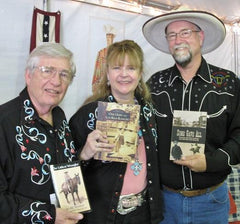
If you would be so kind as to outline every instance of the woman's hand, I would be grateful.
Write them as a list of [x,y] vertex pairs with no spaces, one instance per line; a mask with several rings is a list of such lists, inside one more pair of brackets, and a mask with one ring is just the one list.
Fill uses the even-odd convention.
[[94,155],[98,152],[111,152],[113,149],[115,145],[113,144],[109,144],[107,138],[107,136],[102,133],[102,132],[98,130],[93,130],[88,136],[85,144],[81,152],[80,157],[81,160],[88,160],[94,157]]

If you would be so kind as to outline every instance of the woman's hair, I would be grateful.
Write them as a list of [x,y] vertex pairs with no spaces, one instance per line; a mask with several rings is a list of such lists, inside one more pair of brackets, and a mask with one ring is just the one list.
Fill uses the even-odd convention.
[[122,41],[113,43],[108,47],[107,52],[106,60],[105,73],[103,77],[102,77],[95,93],[91,96],[85,100],[84,104],[106,98],[107,96],[111,94],[111,87],[108,82],[107,75],[107,71],[109,67],[116,64],[122,66],[124,63],[125,58],[127,55],[130,63],[130,64],[138,70],[140,77],[139,83],[136,89],[135,90],[135,95],[141,95],[145,101],[150,101],[151,97],[149,90],[143,79],[143,67],[144,57],[143,52],[140,46],[135,42],[131,40],[124,40]]
[[31,73],[34,69],[34,67],[38,66],[39,61],[41,57],[60,58],[66,58],[69,62],[70,64],[72,77],[75,75],[76,71],[76,66],[73,59],[73,53],[62,45],[63,44],[50,42],[45,42],[35,48],[30,54],[28,58],[26,66],[26,70],[28,69]]

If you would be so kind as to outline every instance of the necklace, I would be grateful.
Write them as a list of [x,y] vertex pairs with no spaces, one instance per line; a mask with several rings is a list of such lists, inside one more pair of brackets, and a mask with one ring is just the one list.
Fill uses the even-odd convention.
[[141,130],[139,127],[138,136],[138,146],[136,150],[135,160],[133,164],[131,166],[131,170],[133,170],[133,174],[136,176],[138,176],[140,172],[142,169],[142,164],[139,160],[139,156],[138,149],[140,144],[142,140],[142,135],[143,135]]

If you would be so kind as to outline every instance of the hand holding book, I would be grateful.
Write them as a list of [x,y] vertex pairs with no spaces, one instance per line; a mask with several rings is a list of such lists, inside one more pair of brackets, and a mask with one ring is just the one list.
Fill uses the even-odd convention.
[[94,157],[95,154],[101,152],[111,152],[113,149],[115,145],[113,144],[111,144],[107,143],[109,142],[106,135],[102,132],[99,130],[93,130],[88,136],[85,144],[81,152],[80,157],[81,160],[88,160]]
[[179,165],[187,166],[190,169],[195,172],[205,172],[206,170],[206,159],[205,154],[202,154],[198,153],[196,154],[182,157],[181,160],[174,160],[173,162]]

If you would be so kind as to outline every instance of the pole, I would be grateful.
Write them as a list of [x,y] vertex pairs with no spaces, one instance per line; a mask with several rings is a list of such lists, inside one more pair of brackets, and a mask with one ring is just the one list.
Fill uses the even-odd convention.
[[47,0],[43,0],[43,10],[46,11],[47,11]]

